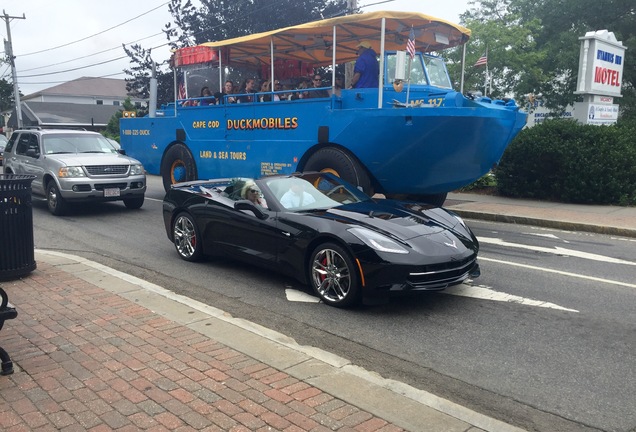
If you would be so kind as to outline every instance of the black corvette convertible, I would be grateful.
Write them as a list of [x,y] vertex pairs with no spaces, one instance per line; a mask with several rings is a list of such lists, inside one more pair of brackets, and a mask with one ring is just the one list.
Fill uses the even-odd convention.
[[329,305],[346,307],[365,299],[376,301],[397,290],[440,290],[479,275],[477,257],[479,246],[477,239],[458,215],[444,209],[419,203],[371,198],[338,177],[327,173],[305,173],[288,176],[272,176],[255,180],[244,178],[203,180],[173,185],[164,198],[163,215],[167,234],[182,259],[193,261],[212,255],[229,256],[281,272],[311,286],[320,298]]

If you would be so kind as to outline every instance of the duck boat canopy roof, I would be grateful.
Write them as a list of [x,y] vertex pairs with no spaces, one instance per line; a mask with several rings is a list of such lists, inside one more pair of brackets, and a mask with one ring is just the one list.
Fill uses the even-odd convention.
[[[412,27],[415,37],[415,50],[423,53],[436,51],[464,44],[468,41],[471,31],[465,27],[427,15],[413,12],[379,11],[369,13],[349,15],[306,23],[298,25],[221,41],[208,42],[192,47],[177,49],[174,54],[174,66],[185,66],[219,60],[218,53],[222,53],[222,62],[236,66],[259,66],[263,64],[271,64],[273,60],[291,60],[309,63],[315,66],[324,66],[343,63],[356,60],[358,46],[361,41],[367,41],[376,52],[404,50]],[[337,49],[333,50],[334,40]]]

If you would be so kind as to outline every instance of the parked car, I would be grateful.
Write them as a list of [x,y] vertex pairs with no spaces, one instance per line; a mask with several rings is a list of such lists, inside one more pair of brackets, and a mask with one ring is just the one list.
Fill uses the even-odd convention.
[[55,215],[61,215],[67,212],[70,203],[88,201],[113,201],[122,200],[127,208],[138,209],[143,205],[146,188],[146,178],[144,169],[139,161],[121,154],[99,133],[87,131],[67,130],[40,130],[24,129],[13,133],[5,149],[5,173],[35,175],[32,185],[33,194],[45,196],[50,212]]
[[6,145],[8,141],[7,137],[2,133],[0,133],[0,165],[4,164],[3,163],[3,155],[5,148]]
[[394,291],[439,290],[479,275],[477,257],[479,246],[477,239],[459,216],[445,209],[415,202],[373,199],[335,175],[315,172],[288,176],[273,176],[255,180],[246,178],[201,180],[173,185],[164,198],[163,214],[166,233],[182,260],[195,261],[207,255],[229,256],[269,269],[274,269],[310,285],[323,302],[338,307],[352,306],[362,300],[383,301]]

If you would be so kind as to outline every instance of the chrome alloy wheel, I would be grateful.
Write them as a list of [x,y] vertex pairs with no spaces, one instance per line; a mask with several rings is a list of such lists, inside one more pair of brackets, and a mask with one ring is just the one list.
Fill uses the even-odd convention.
[[343,302],[351,292],[352,284],[352,279],[351,270],[345,258],[337,251],[333,249],[325,248],[318,251],[314,256],[311,269],[311,274],[313,285],[319,296],[328,302],[335,303]]
[[181,214],[176,219],[173,226],[173,233],[174,243],[178,253],[183,259],[190,260],[196,259],[200,253],[200,246],[198,245],[198,241],[196,228],[191,218],[185,214]]

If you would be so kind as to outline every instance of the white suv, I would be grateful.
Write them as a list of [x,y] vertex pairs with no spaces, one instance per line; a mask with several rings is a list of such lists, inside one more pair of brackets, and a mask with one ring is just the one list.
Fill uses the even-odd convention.
[[51,213],[55,215],[65,214],[70,202],[85,201],[111,201],[122,200],[127,208],[138,209],[143,205],[146,188],[146,175],[140,162],[119,152],[99,133],[87,131],[53,129],[49,130],[38,130],[27,129],[15,131],[7,144],[4,154],[4,167],[5,173],[32,175],[36,177],[32,183],[32,190],[34,194],[45,196]]

